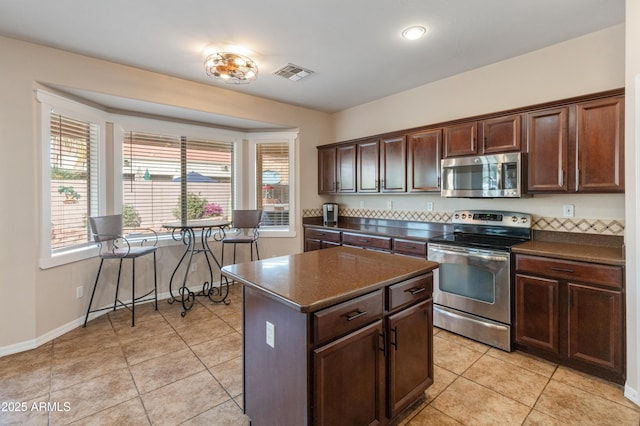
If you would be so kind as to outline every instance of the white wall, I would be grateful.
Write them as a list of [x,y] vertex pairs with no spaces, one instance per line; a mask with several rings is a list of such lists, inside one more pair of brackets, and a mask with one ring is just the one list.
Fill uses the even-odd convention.
[[640,232],[638,221],[638,190],[640,186],[640,152],[637,148],[640,142],[640,27],[640,4],[635,0],[626,0],[626,63],[625,76],[626,82],[625,113],[625,152],[626,192],[625,196],[626,210],[626,283],[627,301],[626,305],[627,357],[627,381],[624,394],[629,398],[640,404],[640,317],[638,313],[640,306],[640,292],[638,288],[640,281],[640,271],[638,267]]
[[[0,122],[3,165],[0,169],[0,234],[4,238],[0,244],[0,354],[27,348],[48,338],[62,327],[71,326],[85,311],[98,264],[97,258],[45,270],[38,269],[40,198],[40,172],[39,109],[33,93],[34,88],[44,85],[73,88],[143,101],[276,124],[299,129],[297,180],[303,184],[311,182],[310,187],[316,187],[316,146],[328,142],[331,134],[331,117],[327,114],[197,83],[6,38],[0,37],[0,94]],[[264,257],[302,251],[301,225],[296,238],[262,239],[260,249]],[[159,249],[158,255],[160,292],[166,292],[171,271],[180,253],[181,247]],[[301,224],[300,207],[316,207],[321,203],[316,191],[302,191],[298,190],[298,223]],[[83,285],[85,297],[76,300],[74,289]]]
[[[341,141],[462,118],[537,104],[602,91],[624,87],[625,48],[624,50],[625,25],[618,25],[607,29],[448,78],[334,114],[335,126],[335,141]],[[624,220],[624,195],[537,195],[532,198],[514,201],[504,200],[477,200],[443,199],[437,195],[343,196],[334,199],[346,208],[359,208],[362,202],[368,209],[386,209],[386,200],[392,199],[394,210],[426,210],[426,202],[433,202],[435,211],[449,211],[465,208],[499,208],[505,210],[522,211],[545,217],[562,217],[562,204],[574,204],[576,218],[600,218]]]

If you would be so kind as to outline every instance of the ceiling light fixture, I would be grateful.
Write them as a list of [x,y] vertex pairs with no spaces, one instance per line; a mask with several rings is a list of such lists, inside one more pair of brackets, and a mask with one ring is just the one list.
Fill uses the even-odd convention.
[[422,26],[412,26],[407,28],[402,31],[402,36],[406,39],[410,40],[414,40],[418,39],[423,36],[426,32],[426,28]]
[[220,79],[228,83],[237,84],[243,84],[256,80],[258,72],[258,66],[252,59],[246,56],[228,52],[222,52],[209,55],[204,61],[204,65],[207,75]]

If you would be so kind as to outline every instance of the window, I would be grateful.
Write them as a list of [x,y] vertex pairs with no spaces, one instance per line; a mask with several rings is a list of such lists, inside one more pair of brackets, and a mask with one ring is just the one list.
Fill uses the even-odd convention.
[[290,236],[295,235],[295,215],[289,213],[294,211],[293,169],[294,147],[295,134],[291,133],[257,134],[250,140],[255,158],[255,206],[264,211],[261,227],[261,234],[268,236]]
[[[229,218],[232,207],[232,167],[233,143],[177,136],[128,131],[123,134],[122,156],[123,160],[122,176],[123,192],[123,226],[128,227],[140,227],[152,229],[159,233],[166,231],[161,224],[183,219]],[[185,189],[186,198],[181,197]],[[183,172],[186,178],[183,183]]]
[[93,245],[88,227],[88,216],[100,214],[101,201],[105,195],[101,193],[103,150],[101,139],[101,126],[99,115],[92,109],[38,90],[37,99],[41,102],[42,130],[42,222],[41,267],[47,267],[91,256]]

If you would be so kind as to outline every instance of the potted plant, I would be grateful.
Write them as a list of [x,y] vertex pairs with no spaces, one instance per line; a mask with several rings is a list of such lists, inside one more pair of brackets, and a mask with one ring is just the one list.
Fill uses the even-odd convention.
[[79,198],[80,198],[80,194],[76,192],[72,186],[61,186],[63,185],[59,186],[58,191],[60,194],[64,194],[65,198],[62,202],[66,204],[76,203]]

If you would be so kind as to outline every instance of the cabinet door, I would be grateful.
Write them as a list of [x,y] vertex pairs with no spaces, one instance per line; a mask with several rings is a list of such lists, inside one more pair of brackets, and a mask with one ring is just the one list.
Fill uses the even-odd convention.
[[527,114],[527,134],[528,156],[527,162],[528,170],[528,183],[527,187],[529,192],[566,192],[568,188],[567,173],[569,169],[568,152],[568,129],[569,107],[560,108],[538,111]]
[[379,141],[375,140],[376,141],[362,142],[357,144],[357,159],[358,165],[357,172],[358,176],[357,187],[357,192],[379,192],[379,181],[380,177],[379,170],[379,160],[380,156]]
[[436,129],[428,131],[412,134],[408,136],[408,162],[407,166],[408,184],[408,188],[409,192],[440,192],[440,166],[442,143],[442,129]]
[[388,320],[389,382],[389,393],[390,417],[394,417],[410,404],[429,386],[433,383],[433,375],[432,362],[433,358],[432,307],[433,299],[425,301],[390,316]]
[[516,274],[516,306],[515,310],[516,328],[515,341],[524,345],[541,349],[558,354],[559,348],[558,322],[559,318],[558,300],[559,282],[555,280]]
[[346,145],[336,147],[336,182],[337,192],[344,193],[349,193],[356,192],[356,149],[355,145]]
[[577,191],[582,192],[624,192],[624,100],[620,97],[615,97],[595,101],[577,104],[576,123],[577,129],[576,144],[578,161],[576,174],[577,178]]
[[382,192],[406,192],[406,141],[404,136],[394,138],[384,139],[380,140],[380,187]]
[[322,242],[319,240],[306,238],[305,240],[305,244],[304,249],[305,252],[318,250],[322,248]]
[[330,426],[339,425],[375,425],[385,421],[385,365],[382,321],[378,320],[372,324],[333,342],[315,350],[313,354],[313,392],[314,396],[313,409],[313,424]]
[[522,116],[519,114],[514,115],[485,120],[481,123],[480,132],[480,140],[482,144],[482,153],[486,154],[507,152],[514,151],[521,151]]
[[623,372],[623,336],[622,293],[618,291],[607,290],[576,284],[570,282],[568,286],[569,294],[569,321],[568,328],[569,338],[568,357],[621,373]]
[[318,193],[321,194],[332,193],[336,191],[336,147],[331,147],[329,148],[322,148],[318,149]]
[[478,153],[477,140],[477,122],[476,121],[450,126],[444,128],[444,158],[451,157],[469,155],[474,155]]

